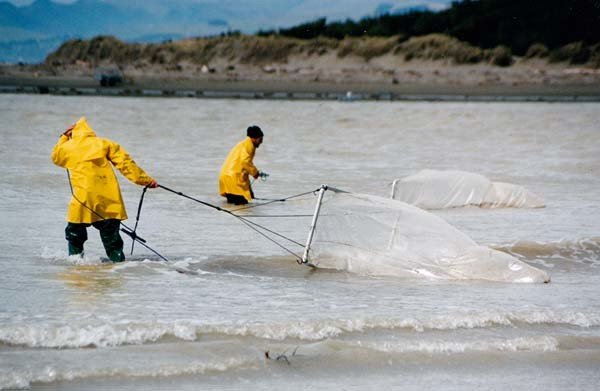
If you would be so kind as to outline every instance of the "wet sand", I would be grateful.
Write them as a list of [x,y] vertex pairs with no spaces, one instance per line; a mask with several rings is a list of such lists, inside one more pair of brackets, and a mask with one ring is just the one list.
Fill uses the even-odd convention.
[[0,93],[34,93],[68,95],[151,96],[169,96],[221,98],[310,99],[366,100],[466,100],[557,101],[600,101],[600,84],[594,81],[538,82],[525,83],[495,82],[478,83],[468,82],[461,83],[442,79],[385,81],[379,80],[314,80],[270,77],[238,80],[218,77],[138,76],[131,78],[126,78],[124,82],[112,87],[103,87],[91,76],[39,76],[25,73],[17,74],[8,74],[4,73],[0,78]]

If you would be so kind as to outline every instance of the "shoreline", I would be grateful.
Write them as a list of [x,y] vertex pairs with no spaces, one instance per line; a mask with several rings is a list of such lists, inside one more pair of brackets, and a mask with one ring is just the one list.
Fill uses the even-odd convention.
[[31,94],[160,97],[214,98],[235,99],[329,100],[354,101],[392,101],[413,100],[436,101],[518,101],[567,102],[600,102],[600,86],[592,84],[525,84],[513,85],[499,84],[479,85],[440,83],[433,82],[425,83],[342,82],[305,80],[227,80],[162,77],[138,77],[135,81],[129,80],[115,87],[103,87],[91,77],[42,76],[0,75],[0,93]]

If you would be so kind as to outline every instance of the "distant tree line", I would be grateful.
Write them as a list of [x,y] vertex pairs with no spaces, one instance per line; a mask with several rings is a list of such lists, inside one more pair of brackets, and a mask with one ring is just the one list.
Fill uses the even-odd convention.
[[262,65],[287,61],[293,55],[321,55],[334,52],[340,58],[351,56],[362,57],[365,61],[388,54],[409,61],[416,59],[436,61],[447,61],[454,64],[473,64],[484,62],[499,66],[509,66],[515,63],[515,54],[526,59],[545,59],[549,62],[576,64],[600,69],[600,0],[463,0],[440,12],[415,10],[402,14],[386,14],[376,17],[328,23],[325,18],[278,31],[262,31],[257,36],[245,35],[237,31],[229,31],[218,36],[164,42],[160,44],[146,44],[126,43],[113,37],[100,36],[89,40],[69,40],[46,58],[45,64],[53,68],[78,64],[90,64],[94,66],[104,63],[129,64],[141,69],[151,65],[163,65],[170,70],[182,70],[182,63],[207,64],[218,58],[243,64]]
[[515,55],[525,55],[532,44],[541,44],[552,50],[573,42],[580,42],[584,45],[591,45],[600,42],[600,0],[464,0],[453,2],[449,8],[439,12],[416,10],[401,14],[387,14],[377,17],[367,17],[358,21],[328,22],[324,18],[289,28],[259,32],[258,36],[278,35],[304,39],[312,39],[320,36],[341,39],[347,36],[353,37],[364,36],[389,36],[398,35],[407,39],[413,36],[419,36],[435,33],[442,33],[485,49],[503,45],[509,47]]

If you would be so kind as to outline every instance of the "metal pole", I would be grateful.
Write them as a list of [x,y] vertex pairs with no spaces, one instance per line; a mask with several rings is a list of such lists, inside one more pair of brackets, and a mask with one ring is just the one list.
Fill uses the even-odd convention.
[[324,193],[327,189],[327,185],[322,185],[319,191],[318,197],[310,229],[305,248],[302,259],[303,264],[310,264],[308,259],[310,248],[312,242],[317,221],[321,206]]
[[395,198],[396,189],[398,181],[400,181],[400,179],[394,179],[394,181],[392,183],[392,188],[390,198],[393,199]]

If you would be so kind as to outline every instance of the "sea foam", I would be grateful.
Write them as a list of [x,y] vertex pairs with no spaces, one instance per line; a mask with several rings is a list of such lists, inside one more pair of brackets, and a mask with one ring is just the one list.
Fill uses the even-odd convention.
[[154,343],[168,337],[186,341],[196,341],[203,335],[219,335],[225,337],[251,337],[279,341],[290,339],[314,341],[373,330],[405,330],[420,333],[432,330],[446,330],[509,327],[519,327],[544,324],[550,327],[566,326],[585,328],[600,326],[600,316],[570,311],[558,312],[548,311],[514,312],[507,313],[491,311],[487,312],[472,312],[417,318],[411,317],[394,319],[374,317],[370,318],[301,320],[276,323],[249,322],[241,323],[205,324],[176,321],[172,323],[110,323],[70,325],[20,325],[4,326],[0,328],[0,344],[12,346],[23,346],[37,348],[62,348],[105,347]]

